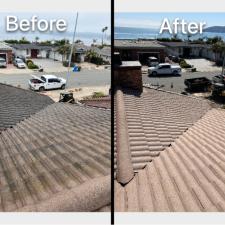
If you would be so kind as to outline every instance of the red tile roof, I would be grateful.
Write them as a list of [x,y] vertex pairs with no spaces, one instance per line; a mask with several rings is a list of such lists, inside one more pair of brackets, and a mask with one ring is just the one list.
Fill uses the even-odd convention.
[[187,211],[191,212],[203,211],[207,212],[212,211],[225,211],[225,147],[223,135],[225,132],[225,110],[221,109],[211,109],[204,116],[185,132],[180,136],[156,158],[152,162],[148,163],[144,169],[139,171],[127,185],[123,186],[115,181],[115,199],[116,211],[181,211],[179,212]]
[[[148,88],[144,88],[143,93],[138,93],[137,91],[129,90],[123,90],[123,96],[119,95],[115,98],[116,105],[122,105],[125,112],[116,106],[115,133],[116,139],[115,148],[115,152],[117,152],[119,147],[118,143],[120,136],[119,132],[121,128],[120,124],[123,123],[127,130],[123,131],[129,135],[125,138],[120,138],[124,141],[127,137],[128,152],[129,151],[131,155],[131,161],[134,171],[138,171],[144,168],[147,163],[157,156],[163,150],[168,146],[178,137],[199,119],[210,107],[208,103],[199,99],[177,94],[169,93]],[[121,114],[124,114],[125,122],[120,120]],[[119,157],[118,158],[115,153],[116,158],[115,162],[117,162]],[[117,168],[117,164],[115,164],[115,168]],[[125,151],[123,146],[122,151]]]

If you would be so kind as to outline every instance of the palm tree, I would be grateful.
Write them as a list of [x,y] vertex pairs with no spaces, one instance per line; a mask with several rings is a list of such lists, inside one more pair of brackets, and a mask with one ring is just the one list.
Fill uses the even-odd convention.
[[102,47],[104,43],[103,38],[104,40],[104,34],[108,29],[108,27],[106,25],[103,29],[102,27]]
[[37,44],[40,38],[37,36],[35,37],[35,41]]
[[97,39],[93,39],[92,43],[93,42],[92,44],[94,47],[97,41]]
[[69,55],[71,46],[67,44],[63,45],[62,45],[58,47],[57,51],[61,56],[62,54],[62,61],[65,61],[66,60],[68,55]]

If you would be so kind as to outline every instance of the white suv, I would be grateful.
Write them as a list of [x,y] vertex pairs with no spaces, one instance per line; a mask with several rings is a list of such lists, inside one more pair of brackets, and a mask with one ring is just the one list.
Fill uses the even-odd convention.
[[65,89],[66,84],[66,80],[63,78],[59,78],[54,75],[42,75],[40,78],[34,75],[32,75],[32,79],[29,80],[29,86],[31,90],[36,90],[41,91],[53,89]]

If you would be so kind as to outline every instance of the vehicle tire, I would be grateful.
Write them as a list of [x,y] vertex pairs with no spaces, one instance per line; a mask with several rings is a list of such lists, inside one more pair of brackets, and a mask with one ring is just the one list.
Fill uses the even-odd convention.
[[178,75],[178,73],[175,69],[175,71],[173,71],[173,75]]
[[62,91],[63,90],[65,89],[65,85],[64,83],[61,87]]
[[157,72],[155,71],[153,71],[152,74],[153,76],[157,76]]
[[40,92],[45,91],[45,88],[44,87],[40,87],[39,90]]

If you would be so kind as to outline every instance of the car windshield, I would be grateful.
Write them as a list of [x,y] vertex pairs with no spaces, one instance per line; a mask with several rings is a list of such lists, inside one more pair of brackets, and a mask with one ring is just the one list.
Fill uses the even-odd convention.
[[24,62],[20,59],[15,60],[18,62],[16,63],[22,63]]
[[4,59],[0,59],[0,62],[5,62],[5,60]]
[[46,78],[43,76],[41,76],[41,79],[45,82],[46,82]]

